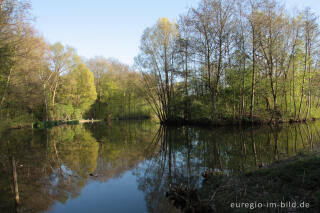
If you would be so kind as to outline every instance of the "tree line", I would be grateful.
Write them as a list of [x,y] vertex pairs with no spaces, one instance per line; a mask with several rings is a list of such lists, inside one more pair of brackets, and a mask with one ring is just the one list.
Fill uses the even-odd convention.
[[50,44],[41,36],[33,26],[34,21],[30,12],[31,6],[30,1],[10,0],[1,0],[0,6],[0,119],[12,122],[14,124],[19,124],[29,121],[40,121],[89,118],[105,118],[109,113],[116,117],[126,117],[149,116],[149,107],[145,105],[140,93],[133,83],[138,82],[141,76],[130,68],[116,60],[99,57],[91,59],[85,59],[79,56],[73,47],[59,43]]
[[145,98],[156,114],[160,121],[164,122],[180,120],[191,121],[199,120],[249,122],[266,122],[299,121],[319,118],[320,97],[319,83],[320,75],[318,67],[319,59],[319,25],[317,16],[308,8],[292,14],[286,11],[281,1],[273,0],[201,0],[197,7],[191,8],[176,21],[171,21],[166,18],[160,18],[153,27],[146,28],[141,38],[140,50],[139,54],[135,59],[136,66],[143,76]]
[[4,0],[0,2],[0,119],[18,122],[40,120],[51,120],[93,118],[103,119],[109,116],[119,119],[132,119],[149,117],[153,112],[161,122],[175,121],[258,122],[298,121],[319,118],[320,94],[318,83],[320,76],[318,66],[319,25],[317,16],[308,8],[297,12],[293,15],[285,10],[281,2],[276,0],[201,0],[197,7],[191,8],[176,21],[171,21],[166,18],[160,18],[155,25],[145,29],[141,38],[140,51],[135,60],[135,67],[132,68],[114,59],[107,59],[100,57],[85,59],[79,56],[73,47],[59,43],[49,44],[37,31],[33,26],[33,20],[30,10],[31,6],[28,1]]

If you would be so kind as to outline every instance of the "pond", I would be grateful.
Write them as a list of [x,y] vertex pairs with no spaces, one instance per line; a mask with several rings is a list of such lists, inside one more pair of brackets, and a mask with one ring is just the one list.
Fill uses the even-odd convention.
[[[278,160],[287,158],[303,152],[319,151],[320,145],[320,123],[286,125],[276,128],[266,126],[251,128],[223,127],[219,128],[169,127],[165,128],[148,121],[141,122],[135,121],[126,122],[122,121],[110,124],[98,123],[69,126],[60,126],[45,130],[37,130],[25,129],[2,132],[0,136],[0,212],[109,212],[113,213],[142,212],[181,212],[168,202],[165,196],[169,184],[182,184],[192,187],[200,187],[203,180],[201,173],[207,169],[211,169],[229,175],[241,172],[253,170]],[[13,163],[16,168],[17,182],[20,204],[16,206],[14,200]]]

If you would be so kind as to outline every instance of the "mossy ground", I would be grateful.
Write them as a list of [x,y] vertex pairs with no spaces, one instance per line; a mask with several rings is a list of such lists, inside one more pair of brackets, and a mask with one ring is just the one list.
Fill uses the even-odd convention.
[[[267,168],[262,168],[254,171],[234,176],[213,175],[210,179],[204,181],[203,185],[200,191],[203,197],[214,197],[212,200],[216,207],[218,212],[319,212],[320,208],[320,153],[307,154],[301,154],[281,162],[276,162]],[[300,203],[303,202],[310,204],[309,208],[282,208],[278,207],[268,208],[257,208],[253,209],[247,208],[231,208],[231,203],[267,203],[282,202]]]

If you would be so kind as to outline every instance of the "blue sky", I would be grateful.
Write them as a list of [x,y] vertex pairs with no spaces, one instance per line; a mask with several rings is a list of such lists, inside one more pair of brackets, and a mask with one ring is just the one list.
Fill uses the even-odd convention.
[[[190,6],[196,6],[199,0],[32,0],[32,13],[36,19],[35,26],[49,43],[59,42],[70,45],[77,49],[79,55],[88,58],[99,56],[118,58],[121,62],[131,65],[133,64],[133,59],[138,53],[138,49],[140,42],[140,38],[145,28],[151,26],[161,17],[167,17],[172,20],[178,18],[180,14],[186,12]],[[286,5],[291,11],[294,7],[303,8],[307,6],[311,7],[313,11],[320,15],[320,0],[286,0]]]

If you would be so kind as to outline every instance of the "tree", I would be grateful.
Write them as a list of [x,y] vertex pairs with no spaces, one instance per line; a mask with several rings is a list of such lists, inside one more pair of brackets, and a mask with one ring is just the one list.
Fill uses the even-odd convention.
[[301,111],[302,104],[305,90],[305,85],[304,85],[306,80],[308,81],[307,94],[307,103],[306,109],[307,107],[306,115],[306,119],[309,117],[310,113],[312,100],[311,95],[312,74],[313,67],[313,63],[317,62],[314,57],[314,54],[319,44],[319,37],[320,33],[319,30],[319,26],[317,22],[317,17],[312,13],[311,13],[309,8],[307,8],[303,13],[303,22],[302,26],[303,30],[304,48],[304,59],[303,78],[301,88],[301,96],[299,106],[298,114],[298,118],[299,118]]
[[101,114],[101,106],[103,95],[103,84],[105,76],[105,75],[108,71],[109,64],[107,60],[102,57],[96,57],[94,58],[89,60],[87,63],[88,68],[90,69],[94,76],[95,85],[97,94],[98,109],[95,113],[95,117]]
[[206,70],[206,85],[209,90],[212,109],[212,119],[216,119],[216,107],[218,95],[218,90],[220,83],[221,77],[223,74],[226,64],[226,56],[230,47],[230,42],[229,38],[231,33],[231,24],[234,1],[230,0],[220,1],[222,0],[204,0],[200,2],[198,9],[191,9],[190,13],[193,32],[193,35],[198,42],[194,43],[194,47],[198,53],[202,65]]
[[72,47],[67,46],[65,47],[60,43],[56,43],[51,46],[50,59],[50,64],[51,76],[49,76],[49,80],[50,78],[52,82],[50,89],[51,93],[51,108],[53,115],[55,111],[55,101],[57,93],[57,90],[59,86],[60,82],[60,78],[62,74],[65,74],[69,72],[74,64],[79,61],[78,57],[76,56],[75,51]]
[[278,80],[282,70],[280,70],[279,66],[279,52],[281,48],[282,39],[284,23],[281,10],[278,6],[275,1],[265,1],[263,5],[263,13],[261,13],[259,27],[258,31],[259,47],[258,52],[259,50],[264,60],[267,74],[268,78],[269,76],[271,93],[273,98],[273,113],[277,112],[278,88]]
[[[136,63],[143,73],[143,79],[145,86],[144,92],[148,93],[147,100],[153,107],[160,121],[165,121],[169,119],[173,116],[170,111],[173,107],[172,103],[174,92],[175,67],[174,60],[176,53],[175,45],[178,33],[176,23],[172,23],[166,18],[160,18],[154,26],[145,30],[141,39],[140,52],[139,56],[136,59]],[[156,94],[156,98],[152,97]]]
[[[59,104],[64,104],[64,110],[62,111],[67,111],[68,107],[68,104],[71,104],[74,110],[74,117],[81,118],[84,113],[90,109],[91,105],[95,102],[97,95],[95,86],[93,73],[87,68],[85,64],[82,63],[76,66],[76,67],[63,77],[61,90],[58,90],[57,100]],[[69,107],[69,111],[73,111]]]
[[28,13],[30,6],[27,2],[14,0],[4,0],[0,2],[0,32],[1,30],[0,39],[0,56],[1,60],[0,75],[0,80],[1,84],[0,89],[0,109],[2,108],[6,99],[12,78],[12,76],[15,70],[15,66],[19,60],[27,54],[27,52],[24,48],[24,44],[27,42],[26,39],[30,34],[31,27],[29,26],[28,19],[29,18]]

